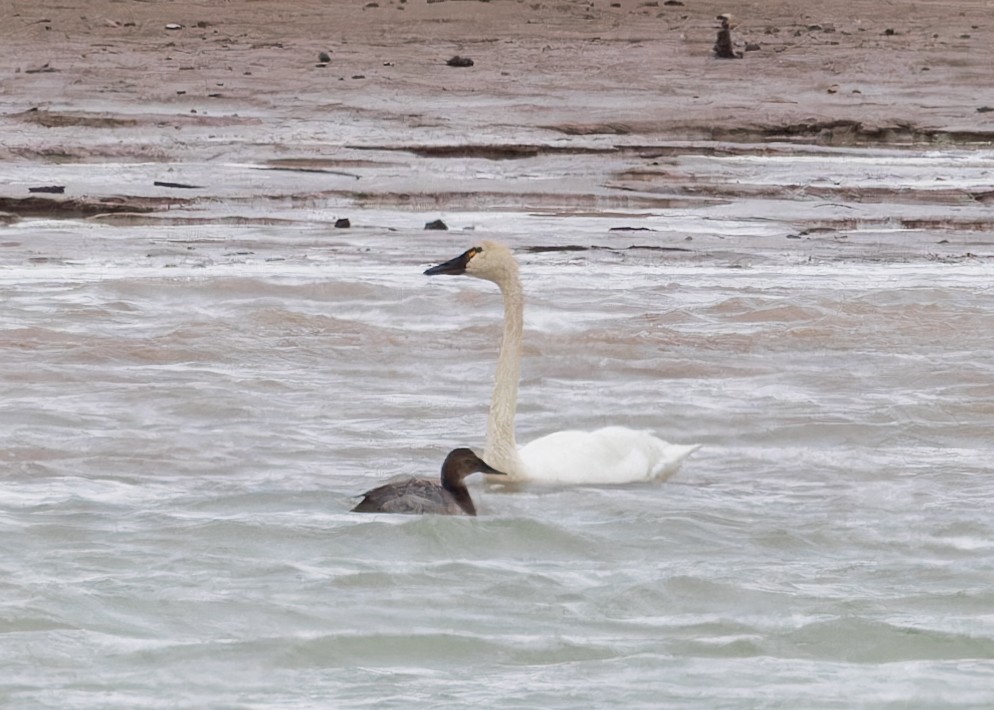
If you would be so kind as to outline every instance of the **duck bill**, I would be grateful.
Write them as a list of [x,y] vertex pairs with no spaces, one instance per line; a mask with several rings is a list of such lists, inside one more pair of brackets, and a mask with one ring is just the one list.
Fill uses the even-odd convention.
[[486,474],[491,475],[497,475],[506,476],[507,474],[501,471],[495,469],[481,459],[480,463],[480,467],[479,471]]
[[424,271],[424,275],[461,275],[465,274],[468,263],[479,251],[477,248],[472,248],[457,257],[428,269]]

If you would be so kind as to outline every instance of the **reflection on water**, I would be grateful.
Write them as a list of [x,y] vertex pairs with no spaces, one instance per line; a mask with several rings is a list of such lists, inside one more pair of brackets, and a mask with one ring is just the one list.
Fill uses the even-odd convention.
[[[319,226],[102,226],[89,223],[23,222],[5,229],[0,257],[3,492],[0,496],[3,596],[0,698],[13,707],[152,707],[169,696],[192,706],[309,706],[317,696],[348,706],[384,700],[384,688],[399,688],[396,700],[537,707],[676,704],[696,706],[899,704],[990,704],[989,662],[994,655],[991,452],[994,426],[994,366],[989,355],[994,319],[993,267],[985,259],[805,259],[773,249],[682,253],[645,250],[520,253],[528,298],[519,430],[523,440],[558,429],[615,423],[652,429],[673,442],[706,444],[667,485],[475,492],[479,520],[349,516],[354,495],[392,474],[436,473],[445,451],[459,444],[481,449],[501,313],[499,296],[490,283],[428,281],[420,271],[480,238],[499,238],[520,247],[579,239],[514,231],[530,218],[510,216],[511,229],[432,235],[375,230],[333,236]],[[603,224],[574,219],[582,243]]]

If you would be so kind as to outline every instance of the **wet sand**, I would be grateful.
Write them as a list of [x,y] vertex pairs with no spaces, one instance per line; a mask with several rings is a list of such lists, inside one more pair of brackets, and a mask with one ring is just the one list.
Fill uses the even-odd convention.
[[[750,249],[831,256],[825,244],[867,235],[867,247],[842,253],[870,259],[882,252],[910,258],[986,258],[991,230],[991,146],[994,139],[991,40],[988,3],[766,2],[735,6],[713,2],[541,2],[452,0],[359,2],[64,2],[53,8],[16,0],[2,10],[0,153],[7,179],[0,184],[0,221],[65,216],[129,224],[142,220],[333,222],[347,216],[357,229],[420,229],[427,218],[448,214],[458,228],[461,213],[540,215],[553,221],[535,245],[573,245],[571,218],[602,218],[603,245],[681,247],[692,255],[727,247],[742,221],[777,223],[753,234]],[[737,15],[732,37],[743,58],[724,61],[713,56],[718,14],[733,9]],[[670,232],[650,220],[690,211],[713,221],[713,235]],[[446,61],[456,55],[473,59],[473,67],[451,67]],[[64,186],[63,193],[29,192],[29,188]],[[916,163],[934,150],[952,158]],[[863,172],[851,173],[854,158],[867,163]]]

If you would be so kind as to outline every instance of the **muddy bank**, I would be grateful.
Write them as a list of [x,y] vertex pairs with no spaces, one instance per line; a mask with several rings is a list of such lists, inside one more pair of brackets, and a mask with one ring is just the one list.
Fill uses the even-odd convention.
[[[731,9],[722,3],[443,1],[248,3],[236,9],[181,0],[163,3],[70,0],[50,9],[18,0],[5,4],[0,47],[0,160],[5,168],[0,193],[6,224],[22,219],[98,218],[111,225],[113,214],[236,224],[350,220],[357,229],[393,229],[451,213],[455,224],[481,225],[480,213],[542,217],[545,239],[571,245],[578,219],[604,219],[605,227],[640,227],[665,236],[655,219],[680,224],[693,214],[697,249],[709,229],[713,239],[745,239],[741,224],[774,225],[749,242],[753,246],[823,229],[869,231],[920,256],[926,247],[989,235],[994,96],[989,94],[991,30],[984,1],[943,4],[820,2],[757,3],[736,7],[731,39],[740,59],[715,59],[716,16]],[[64,196],[30,193],[37,185],[63,185]],[[791,238],[791,249],[803,252],[807,239]],[[609,223],[613,214],[628,212],[624,224]],[[454,55],[473,62],[451,67]]]

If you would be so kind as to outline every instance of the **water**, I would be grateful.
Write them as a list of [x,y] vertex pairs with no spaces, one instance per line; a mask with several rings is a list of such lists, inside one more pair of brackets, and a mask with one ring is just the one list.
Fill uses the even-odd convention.
[[[448,211],[446,220],[473,230],[426,234],[419,227],[433,215],[370,207],[357,214],[365,229],[331,230],[332,213],[270,206],[266,218],[214,224],[182,220],[23,220],[0,232],[0,425],[3,486],[0,495],[0,705],[13,708],[610,707],[988,707],[994,704],[994,482],[992,478],[994,266],[983,254],[987,233],[913,232],[895,235],[892,212],[926,213],[930,206],[865,206],[847,235],[782,242],[791,222],[743,219],[762,204],[648,214],[616,205],[611,215]],[[499,492],[474,486],[480,518],[360,516],[348,512],[357,494],[394,474],[434,474],[450,447],[482,447],[501,309],[492,284],[420,274],[483,238],[500,238],[519,248],[529,302],[518,430],[522,441],[562,428],[619,424],[652,429],[672,442],[705,444],[672,480],[662,485]],[[695,251],[613,250],[531,253],[529,245],[574,244],[687,246]],[[606,236],[606,225],[647,224],[659,233]],[[813,219],[853,219],[842,207],[826,205]],[[706,169],[742,169],[733,157]]]

